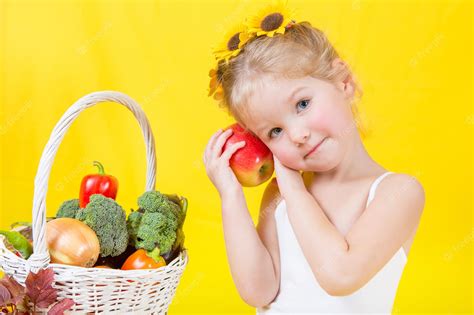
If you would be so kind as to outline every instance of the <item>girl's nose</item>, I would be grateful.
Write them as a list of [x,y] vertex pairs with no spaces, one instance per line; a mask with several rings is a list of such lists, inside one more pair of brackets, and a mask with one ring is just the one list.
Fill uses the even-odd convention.
[[309,132],[308,130],[296,129],[291,135],[291,140],[298,145],[305,143],[308,140],[309,136]]

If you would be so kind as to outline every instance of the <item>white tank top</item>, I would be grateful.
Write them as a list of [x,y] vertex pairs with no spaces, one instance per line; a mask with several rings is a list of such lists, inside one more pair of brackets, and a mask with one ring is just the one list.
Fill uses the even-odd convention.
[[[288,218],[286,210],[286,204],[283,199],[278,205],[275,211],[275,215],[280,252],[281,276],[279,293],[274,301],[266,307],[257,308],[257,314],[330,314],[337,313],[341,314],[364,313],[391,314],[393,304],[400,278],[407,260],[403,247],[398,250],[391,259],[367,284],[352,294],[345,296],[332,296],[322,289],[315,278],[309,265],[303,254]],[[384,177],[393,172],[386,172],[375,180],[370,188],[366,207],[374,197],[377,186]]]

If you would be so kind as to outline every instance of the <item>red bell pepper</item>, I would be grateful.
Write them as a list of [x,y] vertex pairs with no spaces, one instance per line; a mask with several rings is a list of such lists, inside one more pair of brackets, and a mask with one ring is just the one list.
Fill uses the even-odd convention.
[[93,165],[99,167],[99,174],[94,174],[86,175],[82,180],[80,189],[79,204],[81,208],[85,208],[89,202],[90,196],[94,194],[101,194],[107,197],[111,198],[115,200],[117,194],[118,186],[118,180],[114,176],[105,174],[103,165],[97,161],[94,161]]

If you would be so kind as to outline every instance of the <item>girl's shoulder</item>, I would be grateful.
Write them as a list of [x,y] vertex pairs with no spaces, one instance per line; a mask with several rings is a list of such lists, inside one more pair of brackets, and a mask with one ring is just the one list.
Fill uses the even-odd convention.
[[369,191],[369,198],[371,198],[370,194],[373,194],[372,204],[376,205],[375,208],[388,208],[399,209],[400,215],[403,216],[402,209],[406,209],[406,215],[410,216],[417,212],[421,214],[423,210],[425,202],[425,191],[422,184],[417,177],[409,174],[394,172],[384,172],[375,177],[375,179],[372,178],[371,191]]
[[408,174],[402,173],[391,172],[382,179],[377,187],[377,192],[383,193],[389,197],[391,196],[393,198],[401,197],[405,194],[410,193],[415,199],[424,200],[425,192],[423,186],[420,181],[416,176]]
[[406,189],[410,186],[417,186],[423,188],[421,183],[416,176],[409,174],[398,172],[391,171],[384,169],[380,169],[374,174],[367,174],[366,178],[370,181],[374,182],[378,180],[380,185],[384,184],[385,188],[389,187],[393,188],[395,187],[399,189],[402,188]]

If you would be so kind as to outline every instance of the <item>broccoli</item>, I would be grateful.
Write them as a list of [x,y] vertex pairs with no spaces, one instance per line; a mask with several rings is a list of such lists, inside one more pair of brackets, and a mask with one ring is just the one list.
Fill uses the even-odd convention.
[[138,201],[139,211],[144,212],[159,212],[167,214],[172,214],[177,218],[179,228],[183,225],[185,217],[185,212],[181,210],[181,207],[175,202],[179,202],[171,199],[174,199],[178,196],[169,196],[162,194],[158,191],[148,191],[139,196]]
[[182,229],[186,217],[187,207],[187,199],[179,196],[175,194],[173,195],[166,195],[170,201],[174,201],[172,202],[178,207],[176,207],[179,219],[179,224],[178,229]]
[[79,210],[76,216],[77,219],[85,223],[95,231],[99,240],[100,248],[100,256],[105,257],[110,256],[114,257],[119,255],[125,251],[128,245],[129,238],[127,230],[126,215],[122,207],[112,199],[99,194],[94,194],[90,196],[90,201],[84,209]]
[[65,217],[70,218],[75,218],[75,217],[77,213],[80,208],[79,203],[79,199],[72,199],[66,201],[61,204],[56,214],[56,217],[59,218]]
[[132,210],[127,219],[127,228],[129,236],[129,241],[130,245],[135,247],[137,242],[137,233],[141,220],[143,214],[141,212]]
[[162,194],[158,191],[147,191],[138,198],[138,202],[139,210],[131,212],[127,220],[127,226],[130,237],[130,245],[150,251],[157,247],[159,248],[161,253],[166,253],[170,251],[177,240],[178,236],[178,230],[182,227],[185,217],[185,213],[177,203],[166,195]]
[[182,212],[181,207],[177,204],[171,201],[170,202],[171,210],[177,218],[178,222],[178,228],[181,228],[184,223],[185,215],[186,214]]
[[158,191],[148,191],[144,193],[139,197],[137,202],[139,207],[143,211],[155,212],[159,212],[161,208],[166,207],[167,209],[169,208],[169,204],[168,199],[165,195],[162,194]]
[[183,249],[184,247],[185,236],[182,228],[179,228],[177,232],[177,236],[175,241],[170,251],[166,253],[162,254],[162,256],[165,260],[168,263],[175,259]]
[[170,251],[176,239],[176,232],[178,224],[177,220],[171,216],[167,216],[159,212],[146,212],[141,216],[140,224],[136,232],[136,242],[135,246],[138,248],[142,248],[148,251],[151,251],[157,247],[159,248],[161,253],[165,253]]
[[172,250],[174,250],[180,247],[183,247],[184,245],[185,236],[184,232],[182,228],[179,228],[177,231],[176,235],[177,235],[175,242],[173,245]]

